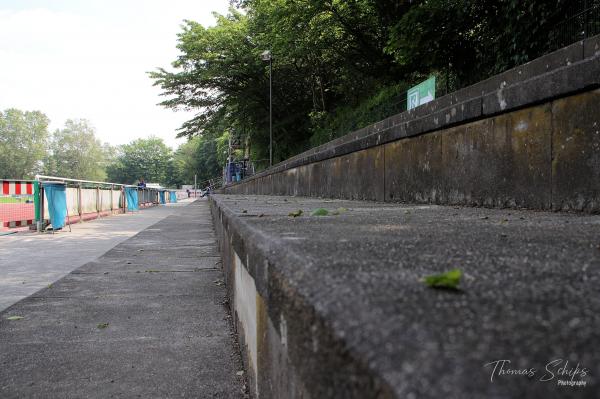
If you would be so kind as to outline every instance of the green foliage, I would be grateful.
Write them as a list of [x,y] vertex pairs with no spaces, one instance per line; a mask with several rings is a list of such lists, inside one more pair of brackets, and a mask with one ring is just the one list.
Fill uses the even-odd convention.
[[108,167],[107,172],[109,181],[128,184],[132,184],[143,178],[146,182],[159,183],[163,185],[167,183],[169,178],[168,174],[172,156],[172,152],[170,148],[165,145],[162,139],[152,136],[146,139],[137,139],[128,144],[119,147],[115,162]]
[[428,287],[435,288],[454,289],[458,289],[458,285],[460,281],[462,274],[461,269],[453,269],[444,273],[438,274],[429,275],[424,278],[424,282]]
[[273,116],[274,160],[277,161],[404,110],[404,90],[434,73],[443,91],[453,90],[536,57],[552,48],[555,42],[554,26],[567,14],[567,0],[480,1],[450,0],[239,0],[231,2],[243,10],[230,9],[228,16],[216,15],[216,25],[206,28],[192,21],[186,21],[178,41],[179,56],[172,65],[172,70],[160,69],[149,74],[167,97],[162,104],[167,107],[197,110],[196,116],[182,126],[179,135],[191,137],[199,135],[215,139],[226,133],[249,143],[251,159],[268,159],[269,137],[269,66],[259,58],[263,50],[271,49],[273,72]]
[[376,93],[355,106],[340,106],[330,113],[322,113],[318,115],[311,114],[313,121],[312,135],[310,141],[312,147],[320,145],[351,132],[381,120],[389,116],[403,111],[406,107],[405,96],[405,92],[408,87],[406,84],[397,84],[391,86],[385,87]]
[[58,129],[53,135],[49,145],[50,151],[44,163],[44,173],[50,175],[78,179],[101,181],[106,179],[107,158],[113,150],[108,145],[104,145],[96,138],[94,129],[87,120],[66,120],[64,129]]
[[38,111],[30,111],[24,112],[17,109],[8,109],[0,113],[0,178],[16,179],[31,178],[42,170],[42,160],[45,156],[48,137],[48,129],[49,119],[42,113]]
[[326,209],[322,208],[318,208],[311,212],[311,216],[327,216],[329,213],[330,212]]
[[491,75],[528,61],[550,50],[554,44],[554,28],[565,16],[570,6],[566,0],[482,1],[477,2],[461,0],[428,0],[416,2],[390,30],[390,36],[386,51],[393,56],[404,75],[421,78],[435,72],[443,72],[456,77],[455,88],[481,80]]
[[330,112],[340,104],[353,103],[360,100],[366,88],[370,93],[374,84],[384,81],[393,74],[392,57],[383,52],[385,34],[381,28],[380,19],[388,16],[396,7],[384,10],[369,2],[321,1],[310,0],[296,1],[279,0],[275,1],[256,0],[244,2],[246,14],[231,9],[228,16],[217,16],[216,26],[206,28],[187,20],[179,37],[178,49],[183,53],[173,64],[174,72],[160,69],[149,74],[168,98],[162,104],[167,107],[199,110],[197,116],[183,125],[180,134],[187,136],[202,135],[218,137],[227,129],[235,138],[249,139],[252,159],[268,159],[269,133],[269,66],[259,57],[263,50],[270,49],[273,55],[273,129],[275,162],[309,147],[312,126],[311,113]]
[[197,181],[200,185],[207,180],[219,175],[223,164],[224,166],[227,151],[223,144],[228,142],[228,136],[225,134],[216,139],[212,139],[206,136],[196,136],[180,146],[174,153],[172,165],[173,165],[172,176],[176,176],[176,180],[170,180],[171,185],[193,184],[195,174],[197,177]]

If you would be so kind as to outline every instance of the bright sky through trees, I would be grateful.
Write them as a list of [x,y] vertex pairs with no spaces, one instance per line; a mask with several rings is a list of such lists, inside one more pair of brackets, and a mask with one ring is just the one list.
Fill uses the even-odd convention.
[[128,143],[134,139],[153,135],[163,138],[168,145],[174,146],[183,140],[175,141],[176,129],[192,116],[186,112],[175,113],[158,106],[160,89],[154,87],[146,72],[168,64],[177,57],[176,36],[184,19],[192,19],[204,25],[214,25],[212,11],[227,13],[228,0],[0,0],[0,109],[40,110],[51,119],[50,130],[62,127],[67,119],[80,118],[88,119],[96,129],[98,138],[113,145]]

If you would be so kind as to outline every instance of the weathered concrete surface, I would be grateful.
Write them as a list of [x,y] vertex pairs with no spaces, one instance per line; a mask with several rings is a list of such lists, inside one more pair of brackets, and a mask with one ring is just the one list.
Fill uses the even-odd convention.
[[[257,292],[257,384],[260,397],[273,398],[544,398],[597,398],[600,372],[600,216],[490,209],[408,205],[285,197],[214,195],[211,204],[223,254],[224,269],[230,292],[236,289],[231,273],[233,255],[237,255],[255,281]],[[459,292],[429,289],[420,281],[424,276],[458,267],[465,273]],[[558,369],[567,362],[567,369],[587,369],[586,377],[578,373],[572,380],[586,380],[587,387],[557,386],[558,379],[571,380],[570,376],[558,376]],[[512,361],[507,369],[535,369],[534,375],[492,375],[492,367],[485,364],[503,359]],[[344,206],[348,211],[336,216],[310,217],[310,211],[321,207],[333,210]],[[291,218],[288,212],[302,208],[304,216]],[[555,375],[548,381],[540,381],[546,374],[546,365]],[[561,358],[561,365],[548,363]]]
[[541,210],[565,210],[600,214],[600,89],[567,97],[414,137],[403,139],[285,170],[266,176],[261,176],[224,188],[224,193],[287,195],[400,202],[408,202],[495,207],[525,208]]
[[442,197],[443,181],[445,175],[444,166],[442,162],[442,136],[436,133],[417,137],[411,140],[401,140],[384,145],[385,151],[385,197],[386,201],[419,202],[438,203],[443,201]]
[[594,212],[600,212],[600,89],[579,96],[566,98],[554,102],[552,111],[553,139],[552,185],[553,197],[553,206],[555,210],[568,210]]
[[[189,206],[174,208],[169,216],[117,246],[95,261],[86,264],[50,286],[19,302],[0,313],[0,398],[95,398],[120,397],[162,398],[175,397],[210,398],[243,398],[244,377],[236,374],[242,368],[231,328],[215,239],[206,201],[199,201]],[[9,321],[7,317],[23,316],[23,320]],[[98,328],[99,323],[108,323],[107,328]]]
[[[442,185],[442,204],[459,204],[494,207],[521,207],[539,209],[550,209],[551,201],[551,150],[552,116],[549,104],[547,104],[500,115],[496,117],[456,127],[444,132],[437,133],[442,142],[441,153],[442,158],[437,170],[430,170],[429,174],[438,179]],[[412,179],[414,185],[428,188],[428,183],[422,184],[419,179]]]
[[70,233],[67,228],[62,232],[40,234],[28,232],[0,237],[0,311],[54,282],[80,266],[97,258],[116,245],[131,237],[140,231],[174,213],[177,207],[184,206],[190,201],[186,200],[178,203],[144,209],[140,212],[117,215],[73,225]]

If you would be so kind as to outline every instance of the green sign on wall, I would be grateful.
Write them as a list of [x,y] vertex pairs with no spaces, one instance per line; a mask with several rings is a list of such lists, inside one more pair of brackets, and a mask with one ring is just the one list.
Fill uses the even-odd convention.
[[407,109],[411,109],[431,101],[435,98],[435,76],[432,77],[413,87],[407,91]]

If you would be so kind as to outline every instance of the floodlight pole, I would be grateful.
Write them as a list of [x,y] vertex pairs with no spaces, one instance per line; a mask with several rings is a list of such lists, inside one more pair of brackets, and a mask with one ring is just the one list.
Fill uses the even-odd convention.
[[269,146],[270,156],[270,166],[274,165],[273,164],[273,150],[272,145],[273,141],[272,122],[272,57],[269,57],[269,118],[270,140]]
[[269,146],[269,162],[270,160],[269,166],[273,165],[273,143],[272,120],[272,55],[270,50],[266,50],[261,53],[261,57],[263,61],[269,61],[269,131],[270,135]]

